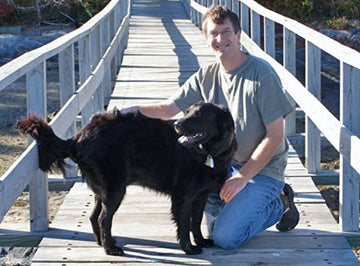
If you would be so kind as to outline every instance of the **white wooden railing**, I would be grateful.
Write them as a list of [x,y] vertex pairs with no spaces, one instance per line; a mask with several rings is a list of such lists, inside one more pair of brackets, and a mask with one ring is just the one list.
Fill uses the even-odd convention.
[[[306,116],[305,125],[305,161],[307,169],[310,174],[315,174],[321,172],[320,163],[321,154],[320,143],[320,133],[340,152],[340,224],[343,231],[359,231],[359,190],[360,156],[360,53],[341,44],[293,20],[266,9],[254,1],[250,0],[195,0],[183,0],[184,6],[192,21],[201,29],[201,17],[206,11],[208,6],[220,4],[225,5],[239,15],[242,29],[241,42],[243,49],[268,61],[278,73],[287,92],[304,112]],[[331,114],[319,101],[321,93],[321,50],[340,60],[340,120]],[[302,37],[305,41],[305,75],[306,79],[304,87],[295,77],[296,69],[296,37]],[[283,27],[283,64],[278,63],[275,59],[275,22]],[[286,121],[287,134],[295,134],[295,115],[293,114]],[[260,48],[262,38],[264,50]]]
[[[202,14],[206,11],[206,6],[221,4],[228,6],[241,17],[242,35],[241,40],[243,48],[252,54],[265,58],[277,71],[287,92],[306,114],[306,165],[309,173],[317,174],[320,170],[320,131],[340,153],[340,223],[343,231],[358,231],[359,201],[360,146],[359,136],[360,132],[360,103],[360,54],[313,30],[295,21],[268,10],[251,0],[227,0],[222,2],[201,0],[182,0],[185,8],[193,22],[200,27]],[[46,117],[46,60],[55,55],[59,55],[59,74],[62,108],[51,122],[51,126],[58,135],[73,134],[75,119],[80,112],[83,123],[87,123],[91,115],[95,112],[103,110],[104,103],[110,94],[112,77],[116,72],[115,68],[120,65],[123,50],[127,42],[130,4],[128,0],[112,0],[106,8],[80,28],[40,48],[27,53],[0,68],[0,91],[26,74],[28,113],[34,113]],[[0,222],[19,194],[29,184],[30,196],[30,225],[32,231],[44,231],[48,228],[47,207],[47,177],[38,169],[37,147],[34,141],[21,156],[0,179]],[[340,60],[340,95],[341,101],[340,120],[333,116],[318,100],[321,91],[320,76],[320,51],[325,51]],[[296,47],[295,42],[298,35],[306,41],[306,83],[304,87],[294,76],[296,68]],[[283,26],[283,64],[279,64],[275,59],[275,23]],[[76,91],[74,67],[74,44],[78,47],[79,78],[80,84]],[[295,118],[293,114],[287,121],[287,133],[295,133]],[[259,46],[261,38],[264,40],[264,52]],[[263,33],[259,22],[263,20]]]
[[[27,53],[11,61],[0,68],[0,92],[22,76],[26,75],[27,105],[27,112],[36,114],[45,118],[47,117],[46,108],[46,61],[57,54],[59,61],[59,75],[60,103],[62,107],[50,124],[58,136],[64,137],[68,134],[73,136],[75,132],[75,119],[81,112],[82,125],[86,124],[93,113],[104,110],[104,106],[111,93],[113,80],[121,63],[123,51],[127,44],[130,9],[130,0],[112,0],[105,8],[80,28],[55,40],[48,44]],[[30,199],[30,227],[32,231],[44,231],[48,229],[47,177],[38,167],[37,147],[34,141],[20,157],[6,172],[0,179],[0,222],[20,193],[29,185]],[[75,84],[75,45],[78,51],[79,79],[79,85]]]

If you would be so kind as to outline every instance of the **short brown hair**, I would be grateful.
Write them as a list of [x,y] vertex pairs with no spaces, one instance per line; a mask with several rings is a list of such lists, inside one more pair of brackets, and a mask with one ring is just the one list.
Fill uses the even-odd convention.
[[226,19],[229,18],[232,24],[233,28],[235,32],[236,33],[241,30],[239,18],[237,15],[225,6],[217,5],[219,6],[216,6],[210,7],[204,16],[202,20],[202,31],[205,37],[206,35],[207,37],[207,22],[210,18],[215,24],[223,24]]

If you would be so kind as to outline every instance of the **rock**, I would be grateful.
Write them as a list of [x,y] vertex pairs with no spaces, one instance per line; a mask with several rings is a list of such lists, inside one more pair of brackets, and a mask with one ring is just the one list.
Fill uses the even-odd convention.
[[350,28],[346,30],[345,30],[323,29],[319,31],[329,37],[334,39],[356,50],[360,51],[360,28]]
[[60,27],[49,26],[47,27],[43,27],[28,29],[16,34],[0,34],[0,66],[17,57],[26,52],[37,48],[42,46],[71,31],[74,30],[74,26]]

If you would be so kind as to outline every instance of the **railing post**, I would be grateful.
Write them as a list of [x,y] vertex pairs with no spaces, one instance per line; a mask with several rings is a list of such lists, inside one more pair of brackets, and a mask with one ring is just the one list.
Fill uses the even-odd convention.
[[[93,67],[93,69],[95,69],[101,57],[101,27],[99,24],[91,33],[91,63]],[[93,96],[94,104],[94,113],[98,112],[103,111],[104,105],[103,87],[101,83],[100,85],[96,90]]]
[[264,51],[269,55],[274,58],[275,58],[276,54],[275,53],[275,30],[274,23],[272,20],[265,18],[264,21]]
[[255,11],[251,10],[251,38],[260,48],[261,46],[260,27],[260,16]]
[[[111,11],[109,24],[110,30],[110,42],[112,41],[115,35],[117,28],[115,18],[115,14],[116,6],[112,12]],[[117,66],[116,61],[116,57],[115,55],[111,61],[110,68],[110,95],[112,91],[112,83],[115,81],[116,77]]]
[[[116,6],[115,11],[115,34],[121,24],[122,20],[124,16],[125,12],[122,12],[121,8],[121,4],[120,3]],[[115,63],[116,69],[120,67],[122,58],[121,45],[122,47],[122,40],[119,40],[119,47],[117,50],[115,57]]]
[[[72,95],[75,91],[75,80],[74,57],[74,50],[73,45],[71,45],[59,53],[59,77],[60,99],[60,107],[63,107],[67,101]],[[76,177],[77,175],[76,164],[69,159],[65,159],[66,163],[71,167],[66,168],[66,177]],[[67,138],[73,137],[76,133],[76,125],[75,120],[67,132],[65,136]]]
[[[360,176],[350,165],[349,160],[353,159],[348,157],[346,161],[344,157],[340,152],[340,191],[339,200],[340,206],[339,223],[343,231],[359,231],[359,180]],[[353,67],[345,63],[341,62],[340,71],[340,122],[352,131],[356,136],[360,136],[360,92],[359,88],[360,82],[360,70]],[[344,143],[340,143],[340,148],[344,149],[352,145],[344,145]]]
[[249,33],[249,9],[245,4],[241,2],[241,14],[240,19],[242,31],[246,33],[246,34],[250,36]]
[[[78,42],[79,48],[79,81],[82,85],[89,76],[91,72],[91,56],[90,37],[91,36],[87,35]],[[81,116],[82,122],[81,120],[82,129],[90,120],[90,118],[93,112],[93,98],[92,96],[88,102],[87,102],[85,106],[81,111]]]
[[[101,58],[103,54],[104,54],[108,47],[110,43],[110,20],[108,15],[101,23]],[[105,69],[105,73],[102,84],[103,90],[104,99],[103,100],[106,104],[109,100],[111,95],[111,73],[109,69]]]
[[225,0],[225,6],[229,9],[231,10],[232,6],[231,8],[232,2],[231,0]]
[[[320,170],[321,156],[321,145],[320,132],[312,121],[306,115],[305,122],[305,131],[306,135],[305,144],[305,163],[308,173],[315,173]],[[321,99],[321,78],[320,74],[321,62],[321,58],[320,49],[310,42],[306,40],[306,87],[316,98]]]
[[[32,232],[45,231],[48,229],[49,220],[48,219],[48,181],[47,174],[40,170],[31,178],[29,185],[30,215],[30,228]],[[26,74],[27,104],[27,110],[28,114],[34,114],[45,119],[47,118],[46,98],[46,60]]]
[[[283,49],[283,64],[286,69],[295,76],[296,76],[296,35],[291,31],[284,27]],[[294,135],[296,132],[296,112],[294,109],[287,117],[285,123],[285,132],[287,136]],[[289,98],[292,100],[290,97]]]
[[232,11],[239,17],[240,17],[239,4],[239,0],[232,0]]

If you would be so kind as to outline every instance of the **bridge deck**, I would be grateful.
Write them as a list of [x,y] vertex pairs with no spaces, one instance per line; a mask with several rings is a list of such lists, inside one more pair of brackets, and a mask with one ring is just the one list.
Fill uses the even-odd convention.
[[[348,243],[341,234],[338,226],[329,211],[324,200],[303,167],[295,151],[291,149],[286,173],[286,181],[292,185],[296,194],[296,202],[301,214],[300,222],[295,230],[285,233],[280,233],[273,227],[260,234],[238,250],[228,251],[217,248],[205,249],[201,255],[187,256],[180,249],[175,237],[176,231],[169,214],[170,204],[169,199],[136,186],[129,187],[126,197],[114,218],[113,233],[118,243],[123,246],[127,255],[123,257],[106,256],[102,248],[94,242],[90,224],[88,218],[93,206],[93,193],[83,183],[76,183],[67,196],[55,219],[46,233],[33,260],[33,265],[74,264],[103,265],[117,263],[194,264],[242,264],[293,265],[297,264],[308,265],[357,265],[358,261],[352,252]],[[214,60],[199,30],[187,19],[180,3],[176,1],[135,0],[130,25],[130,35],[129,42],[108,108],[115,106],[119,108],[137,104],[155,102],[168,97],[201,65]],[[206,232],[205,222],[202,231]]]

